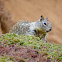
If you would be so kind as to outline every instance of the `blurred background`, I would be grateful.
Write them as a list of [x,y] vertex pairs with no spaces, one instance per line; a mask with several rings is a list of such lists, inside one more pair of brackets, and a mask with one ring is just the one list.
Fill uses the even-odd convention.
[[47,37],[48,41],[52,43],[54,42],[58,44],[62,44],[62,0],[0,0],[0,35],[1,33],[5,33],[9,32],[9,31],[15,23],[19,21],[20,20],[36,21],[41,17],[39,16],[43,15],[45,19],[48,17],[48,19],[52,24],[52,32],[49,33]]

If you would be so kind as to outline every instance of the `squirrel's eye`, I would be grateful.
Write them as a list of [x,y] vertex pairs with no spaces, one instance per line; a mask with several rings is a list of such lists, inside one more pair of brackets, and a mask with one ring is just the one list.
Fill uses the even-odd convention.
[[44,23],[45,25],[47,24],[45,23]]

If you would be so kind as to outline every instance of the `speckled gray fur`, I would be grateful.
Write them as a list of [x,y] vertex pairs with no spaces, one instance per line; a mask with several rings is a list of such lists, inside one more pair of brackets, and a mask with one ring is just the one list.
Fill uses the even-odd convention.
[[[44,39],[45,41],[46,34],[51,31],[52,27],[52,25],[48,20],[48,19],[45,20],[42,15],[41,18],[38,20],[34,22],[29,22],[25,20],[22,20],[15,24],[11,30],[10,29],[10,33],[14,33],[19,35],[23,35],[21,34],[26,35],[32,35],[38,37],[40,37],[40,39]],[[46,22],[46,26],[45,24]]]

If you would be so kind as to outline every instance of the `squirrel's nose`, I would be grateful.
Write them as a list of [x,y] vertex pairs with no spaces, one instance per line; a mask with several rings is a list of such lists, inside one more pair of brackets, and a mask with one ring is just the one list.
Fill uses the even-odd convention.
[[50,32],[52,29],[49,29]]

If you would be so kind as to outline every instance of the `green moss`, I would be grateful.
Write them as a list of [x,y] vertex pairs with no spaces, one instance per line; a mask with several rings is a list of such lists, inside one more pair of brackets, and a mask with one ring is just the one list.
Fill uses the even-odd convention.
[[[62,59],[62,45],[54,44],[55,43],[51,44],[49,42],[45,43],[44,41],[40,40],[40,38],[32,36],[26,36],[13,34],[8,33],[0,37],[0,44],[4,45],[3,44],[5,45],[3,46],[8,46],[12,44],[14,44],[21,47],[21,46],[30,47],[33,49],[38,49],[39,51],[40,49],[39,54],[44,54],[42,53],[46,54],[44,56],[45,58],[47,53],[47,60],[48,58],[53,60],[54,59],[59,60],[57,61],[61,61]],[[1,58],[0,57],[0,59],[1,59]],[[1,60],[1,62],[2,62],[2,61]]]
[[3,57],[0,56],[0,62],[14,62],[8,59],[10,58]]

